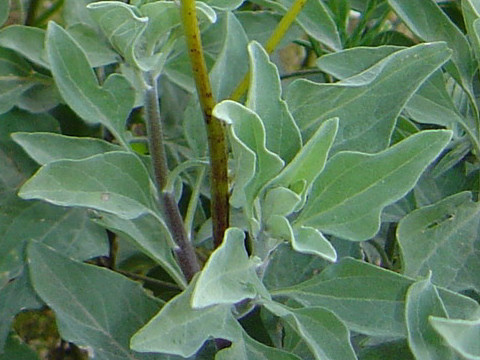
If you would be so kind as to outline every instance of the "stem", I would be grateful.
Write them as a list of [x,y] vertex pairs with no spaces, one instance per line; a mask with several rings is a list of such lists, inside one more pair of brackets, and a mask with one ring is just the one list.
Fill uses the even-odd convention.
[[[288,30],[295,19],[303,8],[307,1],[308,0],[295,0],[295,1],[287,12],[282,18],[268,40],[265,45],[265,49],[268,54],[271,54],[275,49]],[[249,74],[247,74],[231,95],[231,99],[236,101],[240,100],[247,90],[249,85]]]
[[116,269],[116,271],[132,279],[146,282],[167,288],[181,291],[183,289],[176,285],[176,284],[146,276],[119,269]]
[[38,16],[35,20],[35,26],[39,27],[40,26],[42,25],[59,10],[63,7],[64,0],[59,0],[56,2],[39,15]]
[[32,26],[34,23],[36,14],[40,5],[40,0],[31,0],[28,6],[28,8],[25,20],[25,25],[30,26]]
[[178,206],[172,193],[164,191],[167,184],[168,174],[168,170],[167,161],[163,139],[163,132],[159,109],[157,85],[156,80],[151,73],[146,73],[146,79],[147,87],[145,91],[145,105],[149,143],[149,151],[151,155],[154,172],[155,181],[160,197],[159,202],[165,217],[167,226],[171,234],[174,241],[178,247],[174,250],[185,278],[189,281],[193,278],[194,274],[200,270],[200,266],[193,247],[188,238]]
[[183,27],[186,38],[187,46],[191,62],[198,95],[202,110],[208,136],[208,140],[210,163],[211,191],[211,211],[213,232],[214,246],[217,247],[222,243],[224,234],[229,225],[229,206],[228,169],[227,165],[228,153],[224,123],[212,116],[213,109],[215,104],[204,57],[199,28],[196,15],[195,0],[181,0],[181,5],[180,9]]

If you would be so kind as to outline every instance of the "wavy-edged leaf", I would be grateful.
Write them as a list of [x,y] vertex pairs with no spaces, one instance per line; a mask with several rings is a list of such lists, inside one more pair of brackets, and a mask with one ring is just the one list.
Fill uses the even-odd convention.
[[411,285],[407,291],[405,312],[408,335],[408,341],[410,348],[417,359],[428,360],[451,360],[456,359],[451,349],[449,349],[432,327],[429,322],[429,316],[445,317],[447,314],[437,290],[428,279],[417,282]]
[[480,348],[478,340],[480,332],[480,320],[469,321],[456,319],[450,319],[438,317],[430,317],[430,323],[434,328],[443,338],[448,344],[466,359],[471,360],[480,360]]
[[480,224],[480,207],[477,202],[472,201],[472,195],[468,192],[462,192],[446,198],[432,205],[415,210],[400,221],[397,231],[397,235],[402,255],[402,261],[405,275],[414,277],[427,275],[432,270],[432,281],[436,284],[458,291],[473,288],[480,292],[480,283],[476,277],[472,277],[472,272],[480,271],[479,250],[477,249],[479,240],[478,231]]
[[[323,307],[331,311],[345,323],[350,330],[369,335],[387,337],[406,337],[405,315],[404,310],[406,293],[409,287],[414,281],[410,278],[401,275],[364,262],[346,258],[328,267],[318,275],[302,283],[285,288],[271,291],[272,296],[291,299],[304,307]],[[439,288],[439,293],[449,315],[455,317],[466,318],[478,309],[478,304],[473,300],[464,296]]]
[[[279,173],[284,164],[280,157],[267,149],[266,146],[265,129],[261,120],[258,115],[241,104],[226,99],[214,108],[213,115],[219,119],[231,124],[232,143],[237,143],[237,147],[245,147],[252,153],[248,156],[245,152],[237,154],[240,156],[254,157],[255,174],[251,180],[245,182],[245,186],[241,188],[237,182],[232,199],[234,205],[245,203],[246,207],[251,207],[255,198],[266,183],[272,178]],[[236,168],[235,173],[239,174],[245,170],[242,168]]]
[[59,330],[62,338],[78,345],[87,347],[93,352],[94,356],[100,359],[136,360],[147,359],[162,359],[161,355],[149,355],[137,354],[129,349],[129,339],[140,326],[158,311],[160,304],[158,300],[148,295],[139,284],[105,268],[81,263],[62,255],[40,243],[31,242],[28,247],[29,271],[31,280],[36,292],[55,313]]
[[177,355],[188,357],[196,353],[205,341],[212,337],[234,341],[242,337],[243,330],[232,314],[230,305],[215,305],[200,309],[193,309],[190,304],[191,295],[197,278],[195,277],[186,290],[168,302],[153,319],[152,319],[131,338],[131,348],[136,351],[145,352],[157,352]]
[[245,235],[243,231],[237,228],[228,228],[223,243],[212,253],[199,276],[192,295],[191,304],[193,308],[204,308],[212,305],[223,304],[233,304],[245,299],[251,299],[260,296],[264,298],[269,298],[269,294],[261,282],[256,273],[256,268],[259,264],[259,259],[249,258],[245,248]]
[[69,106],[84,120],[91,123],[101,123],[106,126],[119,141],[126,145],[124,134],[125,121],[133,105],[135,95],[127,80],[122,75],[114,74],[107,78],[103,88],[101,88],[84,52],[68,33],[54,22],[50,22],[47,31],[46,47],[52,73],[60,93]]
[[[443,73],[439,69],[425,81],[418,90],[407,103],[405,109],[410,117],[416,121],[421,123],[434,124],[451,128],[453,123],[458,123],[468,132],[473,132],[468,126],[466,121],[456,108],[452,100],[451,96],[447,91]],[[317,60],[317,66],[340,80],[356,75],[364,71],[382,61],[388,56],[405,48],[395,46],[382,46],[378,47],[358,47],[323,56]]]
[[224,11],[230,11],[234,10],[240,6],[243,2],[243,0],[204,0],[205,3],[210,6],[219,10]]
[[[341,150],[351,150],[369,152],[376,152],[385,149],[390,142],[390,137],[397,117],[407,102],[425,80],[436,70],[449,59],[451,52],[444,43],[420,44],[419,45],[395,52],[371,68],[347,80],[332,84],[319,84],[304,80],[297,80],[288,87],[286,98],[290,110],[301,130],[304,139],[308,139],[321,123],[334,116],[340,119],[339,129],[332,149],[335,153]],[[406,84],[405,78],[410,79]],[[404,85],[398,87],[399,82]]]
[[322,231],[347,239],[355,241],[362,241],[373,237],[380,228],[380,216],[384,207],[393,203],[401,198],[414,187],[421,174],[426,168],[440,153],[448,143],[451,137],[451,132],[442,130],[420,132],[382,152],[375,154],[368,154],[353,152],[341,152],[331,158],[324,170],[313,184],[311,193],[303,210],[296,220],[297,224],[315,227]]
[[113,50],[104,37],[99,35],[99,33],[93,28],[84,23],[79,23],[67,28],[66,30],[84,51],[88,59],[89,64],[94,68],[108,65],[119,62],[120,58],[119,54]]
[[329,261],[334,262],[337,260],[337,254],[334,247],[332,245],[323,235],[321,232],[314,228],[310,227],[305,227],[301,226],[303,227],[294,228],[294,236],[292,240],[292,245],[293,249],[299,252],[307,254],[311,254],[319,256]]
[[21,132],[12,134],[13,140],[23,148],[29,155],[33,159],[41,165],[60,160],[75,160],[84,158],[103,153],[122,150],[119,146],[107,142],[100,139],[92,138],[67,136],[55,133],[35,132]]
[[19,196],[25,199],[40,199],[58,205],[90,208],[115,214],[123,218],[130,219],[135,218],[147,212],[155,212],[155,206],[153,202],[152,193],[153,186],[150,180],[149,175],[143,163],[134,154],[125,152],[110,152],[103,154],[99,154],[82,160],[62,160],[45,165],[30,179],[21,188]]
[[134,6],[118,1],[100,1],[88,5],[87,7],[90,12],[92,17],[96,22],[112,45],[125,59],[130,64],[141,68],[145,70],[149,69],[142,63],[141,58],[145,55],[151,54],[138,54],[138,49],[137,45],[140,37],[147,28],[148,18],[138,16]]
[[328,310],[320,307],[313,307],[293,309],[274,302],[265,302],[266,308],[274,314],[280,317],[291,326],[294,330],[307,344],[310,350],[318,360],[355,360],[357,359],[350,341],[350,332],[340,319]]
[[337,117],[326,121],[318,128],[312,136],[296,155],[290,163],[272,180],[271,184],[280,184],[295,190],[300,185],[303,197],[302,202],[298,205],[303,205],[309,192],[312,183],[324,169],[330,149],[333,143],[338,130],[339,122]]
[[253,42],[248,45],[251,72],[248,95],[247,96],[246,106],[255,112],[260,118],[265,128],[267,149],[277,154],[288,164],[301,148],[302,144],[300,132],[281,95],[282,89],[278,70],[274,64],[270,60],[268,55],[259,43]]
[[45,30],[36,27],[20,25],[12,25],[5,28],[0,31],[0,46],[13,50],[22,55],[29,60],[43,67],[48,69],[49,66],[44,53]]
[[298,204],[301,200],[298,194],[291,190],[287,188],[283,187],[274,187],[267,190],[265,197],[263,201],[262,206],[263,221],[268,221],[269,218],[274,215],[286,216],[292,213],[295,209]]
[[469,43],[460,30],[441,9],[434,0],[387,0],[392,8],[411,30],[415,34],[425,41],[445,41],[453,51],[452,57],[452,61],[456,68],[451,70],[452,75],[462,82],[463,86],[467,89],[471,89],[472,78],[476,68]]

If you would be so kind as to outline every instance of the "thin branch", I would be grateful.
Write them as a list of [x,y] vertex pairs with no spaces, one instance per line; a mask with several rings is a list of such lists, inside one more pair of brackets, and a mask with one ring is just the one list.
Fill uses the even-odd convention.
[[[308,0],[295,0],[295,1],[287,12],[282,18],[268,40],[265,45],[265,49],[268,54],[271,54],[275,49],[283,38],[293,22],[303,8],[307,1]],[[247,90],[249,85],[249,75],[247,74],[231,95],[231,99],[236,101],[240,100]]]
[[181,291],[183,289],[176,285],[176,284],[146,276],[119,269],[114,270],[132,279],[147,282],[152,284],[161,286],[165,288],[168,288]]
[[165,152],[165,146],[163,140],[163,133],[158,100],[158,94],[156,78],[150,73],[146,73],[145,105],[149,143],[149,149],[152,159],[155,180],[159,196],[159,203],[164,214],[167,226],[177,246],[175,253],[185,278],[189,281],[193,278],[194,274],[200,270],[200,266],[193,247],[188,238],[185,228],[178,206],[172,193],[165,191],[168,181],[168,173],[167,158]]
[[213,117],[212,114],[215,104],[206,66],[198,23],[196,15],[195,0],[181,0],[181,7],[180,7],[182,22],[187,44],[188,51],[192,67],[198,95],[202,110],[208,136],[208,140],[210,163],[211,193],[211,211],[214,243],[215,247],[219,246],[223,240],[224,231],[229,227],[229,197],[227,164],[228,156],[228,152],[226,140],[226,133],[224,125],[220,120]]

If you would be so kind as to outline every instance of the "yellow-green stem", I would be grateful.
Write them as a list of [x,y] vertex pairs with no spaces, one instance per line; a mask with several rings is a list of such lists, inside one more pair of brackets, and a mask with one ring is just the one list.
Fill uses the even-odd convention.
[[181,0],[181,16],[189,55],[192,67],[198,95],[202,109],[207,131],[208,137],[210,164],[211,186],[211,210],[212,216],[213,236],[215,247],[219,246],[222,242],[224,233],[228,226],[229,220],[228,184],[227,163],[228,156],[225,130],[224,125],[221,121],[212,116],[212,112],[215,104],[205,62],[198,23],[196,15],[195,0]]
[[[264,47],[267,53],[270,54],[273,52],[287,32],[291,25],[305,5],[308,0],[295,0],[295,1],[287,12],[283,17],[266,43]],[[231,99],[236,101],[240,100],[247,90],[249,85],[249,78],[248,74],[247,74],[231,95]]]

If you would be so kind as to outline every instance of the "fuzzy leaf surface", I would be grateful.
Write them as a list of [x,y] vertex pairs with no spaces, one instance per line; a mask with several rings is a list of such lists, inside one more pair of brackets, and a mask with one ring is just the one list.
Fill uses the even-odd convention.
[[291,309],[274,302],[264,304],[268,310],[280,317],[291,326],[298,335],[307,343],[309,348],[317,359],[322,360],[357,360],[350,341],[350,332],[340,319],[330,311],[319,307],[308,307],[297,309]]
[[101,88],[84,52],[68,33],[55,23],[51,22],[47,30],[46,47],[52,73],[59,91],[66,102],[81,118],[90,123],[101,123],[109,129],[119,141],[125,142],[123,133],[126,119],[134,103],[134,91],[126,79],[117,73],[109,76]]
[[91,156],[108,152],[117,151],[122,149],[118,146],[96,138],[77,137],[67,136],[55,133],[35,132],[30,133],[22,132],[12,134],[13,140],[23,148],[29,155],[33,159],[41,165],[60,160],[76,160],[86,158]]
[[204,308],[211,305],[222,304],[234,304],[245,299],[250,299],[260,296],[269,298],[269,294],[261,282],[256,273],[256,267],[260,264],[253,258],[249,258],[245,248],[245,235],[243,231],[237,228],[231,228],[226,231],[224,240],[221,245],[212,253],[199,276],[194,290],[192,295],[191,304],[193,308]]
[[160,303],[145,292],[139,284],[107,269],[77,262],[39,243],[31,242],[28,248],[29,266],[31,280],[36,291],[45,303],[55,312],[60,333],[63,339],[74,343],[80,346],[86,346],[90,348],[98,359],[119,360],[124,360],[162,359],[159,355],[149,355],[137,354],[129,349],[129,340],[133,333],[159,309]]
[[271,62],[267,53],[258,42],[251,42],[248,47],[250,62],[251,73],[246,106],[252,110],[261,118],[265,128],[267,149],[277,154],[288,164],[302,147],[302,142],[300,132],[292,116],[289,111],[285,102],[281,97],[281,84],[278,70],[275,65]]
[[480,333],[480,320],[473,320],[471,321],[455,319],[450,319],[439,317],[431,317],[430,322],[435,329],[452,348],[462,355],[462,358],[470,360],[480,360],[480,346],[478,341],[478,337]]
[[[28,181],[21,188],[19,196],[25,199],[41,199],[54,204],[65,206],[86,207],[115,214],[123,218],[130,219],[135,218],[145,213],[155,211],[151,193],[152,185],[147,171],[143,163],[133,153],[119,152],[110,152],[104,154],[100,154],[81,160],[62,160],[45,165]],[[53,182],[56,187],[51,187]]]
[[472,288],[480,291],[480,284],[477,278],[472,276],[472,272],[480,271],[478,230],[480,225],[480,206],[472,200],[472,195],[468,192],[463,192],[446,198],[432,205],[418,209],[407,215],[399,224],[397,234],[403,261],[405,274],[412,277],[425,276],[432,270],[432,283],[458,291]]
[[451,135],[449,131],[438,130],[421,132],[414,135],[382,152],[375,154],[366,154],[355,152],[341,152],[331,158],[324,170],[314,182],[311,193],[303,210],[296,221],[297,224],[311,226],[336,236],[354,241],[362,241],[373,237],[380,228],[380,216],[384,207],[397,201],[411,190],[424,170],[440,153],[450,140]]
[[[319,84],[306,80],[296,80],[288,87],[286,97],[287,104],[301,131],[304,140],[310,138],[319,125],[329,118],[336,117],[340,119],[339,128],[332,151],[349,150],[368,152],[377,152],[386,148],[390,142],[390,137],[397,117],[407,102],[420,86],[429,76],[449,59],[451,52],[444,42],[418,45],[392,54],[366,71],[344,81],[332,84]],[[408,83],[403,82],[405,78],[411,79]],[[405,86],[397,86],[400,82]]]
[[[266,147],[266,141],[265,128],[262,121],[256,113],[240,104],[226,99],[214,108],[213,115],[216,117],[225,121],[231,125],[232,131],[232,141],[236,142],[238,147],[248,148],[246,156],[254,156],[255,173],[252,179],[246,183],[245,188],[239,188],[237,183],[236,192],[239,197],[245,199],[247,206],[251,206],[255,198],[266,183],[272,178],[279,173],[282,168],[284,163],[280,157],[270,151]],[[237,167],[236,174],[245,170]],[[232,200],[236,198],[236,194],[232,194]],[[241,152],[238,156],[244,156]]]
[[193,289],[197,280],[194,278],[187,289],[168,302],[153,319],[152,319],[131,338],[131,348],[136,351],[145,352],[156,352],[179,355],[185,357],[195,354],[205,341],[212,337],[234,341],[241,338],[243,330],[231,313],[231,305],[215,305],[200,309],[193,309],[190,304]]
[[417,359],[434,360],[451,360],[456,359],[451,349],[448,348],[441,338],[435,331],[429,322],[429,316],[445,317],[447,314],[437,290],[428,279],[417,282],[411,285],[407,292],[405,313],[408,333],[408,340],[410,348]]
[[[347,258],[328,267],[318,275],[302,283],[285,288],[279,288],[271,292],[272,296],[291,299],[304,307],[322,307],[331,311],[345,323],[350,330],[374,336],[383,336],[402,337],[406,336],[405,315],[404,309],[406,293],[409,287],[414,281],[409,278],[363,262]],[[439,294],[448,312],[449,316],[465,318],[469,316],[478,309],[478,304],[470,298],[439,288]]]

